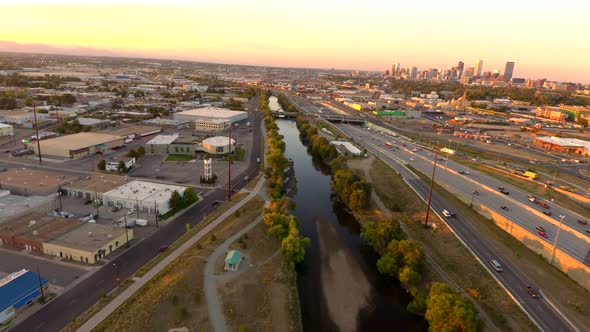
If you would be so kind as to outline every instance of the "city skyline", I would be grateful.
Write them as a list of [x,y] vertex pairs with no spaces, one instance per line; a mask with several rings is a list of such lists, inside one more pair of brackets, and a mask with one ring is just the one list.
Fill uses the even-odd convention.
[[[25,44],[39,43],[64,47],[82,47],[132,56],[182,59],[200,61],[290,67],[328,68],[381,71],[395,62],[423,68],[447,68],[461,58],[470,68],[476,59],[484,59],[483,71],[504,70],[506,59],[519,63],[514,77],[588,83],[590,78],[590,45],[580,42],[575,31],[584,31],[584,9],[560,15],[569,5],[553,8],[548,1],[535,2],[535,6],[528,6],[529,2],[513,3],[504,0],[488,4],[478,4],[472,8],[464,0],[454,0],[443,4],[431,1],[408,4],[393,4],[378,0],[373,0],[361,6],[351,1],[317,3],[306,0],[289,7],[264,0],[245,4],[234,0],[217,2],[173,0],[165,2],[128,0],[121,3],[113,1],[74,1],[27,0],[23,1],[2,1],[5,19],[0,22],[0,39]],[[530,25],[529,19],[552,23],[541,35]],[[568,1],[573,5],[590,9],[590,5],[577,1]],[[467,15],[471,10],[481,14]],[[502,21],[496,22],[498,15],[502,15]]]

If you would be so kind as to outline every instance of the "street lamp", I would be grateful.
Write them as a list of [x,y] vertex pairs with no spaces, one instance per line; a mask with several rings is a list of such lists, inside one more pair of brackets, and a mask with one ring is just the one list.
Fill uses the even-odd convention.
[[118,264],[113,263],[112,265],[113,265],[116,271],[116,277],[117,287],[121,286],[120,285],[120,280],[119,269],[117,265]]
[[560,221],[554,242],[553,247],[551,261],[550,259],[550,264],[552,264],[554,259],[556,250],[556,246],[560,232],[562,223],[563,223],[563,219],[565,218],[565,215],[560,215]]

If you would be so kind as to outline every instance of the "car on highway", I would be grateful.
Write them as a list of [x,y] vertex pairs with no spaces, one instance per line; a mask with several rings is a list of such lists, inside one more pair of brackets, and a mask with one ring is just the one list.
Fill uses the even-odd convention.
[[503,270],[502,266],[495,260],[491,260],[490,263],[490,264],[495,271],[498,272],[502,272]]
[[552,212],[548,211],[542,211],[542,213],[548,216],[551,216],[552,214]]
[[168,246],[167,245],[163,245],[159,247],[159,252],[163,252],[167,250],[168,248]]
[[537,201],[537,204],[546,209],[548,209],[551,207],[548,204],[542,201]]
[[546,238],[550,237],[544,232],[540,231],[539,232],[538,230],[538,234],[543,237]]
[[471,173],[468,171],[459,171],[458,173],[461,174],[468,175]]
[[505,211],[509,211],[509,208],[506,206],[501,206],[501,209]]
[[529,197],[528,195],[528,200],[531,202],[535,202],[536,198],[535,196],[531,195]]
[[448,210],[444,209],[442,211],[443,216],[445,216],[447,218],[451,217],[455,217],[455,213],[449,212]]
[[473,191],[474,196],[475,195],[479,195],[479,193],[476,189],[475,191]]
[[590,233],[590,229],[586,229],[586,232],[589,233]]
[[508,191],[504,190],[501,190],[499,191],[505,195],[509,195],[510,193]]
[[537,293],[532,287],[528,286],[527,288],[527,292],[530,296],[534,298],[538,298],[539,297]]
[[537,226],[536,229],[541,232],[545,232],[545,229],[541,226]]
[[578,219],[577,222],[583,225],[587,225],[589,223],[585,220],[582,220]]

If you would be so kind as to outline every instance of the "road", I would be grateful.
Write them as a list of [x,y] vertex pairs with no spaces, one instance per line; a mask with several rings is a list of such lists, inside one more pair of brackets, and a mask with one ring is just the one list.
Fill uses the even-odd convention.
[[[481,173],[471,170],[469,175],[461,175],[457,172],[467,170],[464,166],[454,162],[450,157],[447,163],[445,156],[438,156],[446,161],[439,161],[436,178],[438,182],[446,183],[465,196],[473,198],[475,204],[482,203],[499,214],[513,221],[537,236],[538,241],[544,241],[553,246],[559,223],[560,215],[565,215],[557,247],[590,267],[590,237],[586,231],[586,227],[576,221],[587,219],[549,201],[551,208],[546,211],[552,211],[552,216],[542,215],[543,208],[528,201],[528,193]],[[432,171],[434,154],[430,151],[423,149],[413,152],[412,149],[421,147],[405,140],[379,134],[370,134],[357,127],[338,125],[340,129],[351,135],[355,140],[375,149],[380,149],[393,156],[410,164],[423,173],[429,175]],[[536,226],[542,226],[550,238],[544,238],[537,234]],[[399,148],[390,149],[385,146],[386,140]],[[503,187],[510,195],[505,195],[499,192],[498,187]],[[504,211],[500,206],[507,206],[510,210]],[[480,195],[471,195],[475,190],[479,191]]]
[[[478,231],[463,220],[463,216],[458,213],[448,224],[469,249],[483,262],[487,264],[492,258],[498,260],[505,270],[501,273],[497,273],[491,270],[488,265],[483,264],[511,294],[543,331],[574,331],[570,324],[566,321],[543,299],[532,298],[526,291],[526,287],[531,285],[525,275],[513,264],[508,260],[503,258],[488,241],[479,236]],[[414,189],[425,199],[428,195],[429,187],[408,169],[403,166],[404,162],[384,149],[372,144],[367,144],[366,148],[399,172]],[[437,193],[433,191],[431,204],[432,208],[440,214],[443,209],[449,209],[449,204]]]
[[[116,264],[119,268],[119,272],[122,280],[129,278],[139,269],[159,253],[158,249],[162,245],[168,245],[172,243],[186,232],[185,224],[196,225],[214,210],[213,202],[226,200],[227,192],[220,190],[207,192],[202,201],[192,207],[161,228],[149,237],[138,243],[80,282],[64,294],[55,299],[25,320],[10,330],[27,332],[36,331],[59,331],[69,323],[99,300],[104,294],[112,291],[116,286],[116,273],[112,264]],[[251,179],[258,174],[261,165],[255,161],[261,154],[260,144],[253,144],[251,155],[251,164],[246,171],[233,177],[232,188],[241,189],[247,182],[243,180],[246,175]],[[250,112],[250,122],[252,123],[254,142],[260,142],[262,116],[260,112]]]

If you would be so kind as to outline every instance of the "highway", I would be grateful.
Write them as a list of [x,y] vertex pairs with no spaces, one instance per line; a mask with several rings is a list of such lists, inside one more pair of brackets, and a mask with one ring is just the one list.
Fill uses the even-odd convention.
[[[553,245],[559,224],[560,215],[564,216],[562,228],[560,232],[557,247],[590,267],[590,234],[585,232],[589,226],[582,225],[576,220],[587,220],[584,216],[576,214],[551,202],[546,202],[550,205],[550,209],[544,209],[538,205],[529,202],[528,198],[530,194],[484,174],[468,169],[464,166],[455,162],[450,158],[446,162],[446,155],[440,155],[436,175],[437,182],[447,184],[466,197],[473,197],[473,204],[483,204],[497,213],[513,221],[529,231],[540,241],[544,241]],[[367,147],[378,148],[385,151],[389,155],[411,165],[426,175],[431,175],[433,165],[434,153],[401,138],[394,138],[388,135],[371,133],[358,127],[343,125],[336,125],[360,143]],[[543,227],[549,238],[542,237],[535,228],[539,226]],[[387,148],[384,142],[391,142],[396,148]],[[505,188],[509,195],[505,195],[500,192],[499,187]],[[461,175],[457,172],[469,170],[470,174]],[[551,216],[544,215],[542,211],[551,211]],[[501,206],[508,206],[508,211],[503,210]],[[472,195],[475,190],[479,191],[479,195]]]
[[[171,244],[186,233],[186,224],[194,226],[215,210],[214,201],[225,201],[228,192],[221,190],[214,190],[206,193],[201,201],[174,219],[170,222],[161,223],[160,229],[150,236],[137,243],[132,243],[132,247],[114,258],[107,257],[107,261],[104,266],[80,282],[16,326],[12,327],[10,331],[21,331],[25,332],[38,331],[59,331],[99,300],[103,295],[112,291],[116,286],[116,272],[113,264],[117,264],[122,281],[132,276],[135,272],[158,254],[160,246]],[[250,157],[250,165],[247,170],[232,177],[232,188],[239,190],[248,182],[244,180],[245,175],[251,179],[259,173],[260,164],[255,161],[260,155],[261,151],[260,147],[261,123],[262,114],[258,112],[250,112],[250,119],[252,123],[254,142]]]
[[[534,287],[517,267],[509,261],[501,256],[488,241],[480,237],[478,231],[465,222],[462,215],[458,212],[455,217],[448,220],[448,224],[469,249],[482,261],[488,270],[509,292],[514,299],[543,331],[575,331],[575,329],[542,298],[532,298],[525,289],[529,286]],[[404,161],[391,153],[389,149],[368,142],[365,147],[372,153],[380,158],[400,173],[413,188],[425,199],[428,195],[429,187],[408,169],[403,166]],[[449,209],[449,204],[437,193],[433,191],[431,204],[432,208],[440,214],[443,209]],[[500,274],[492,270],[488,263],[492,259],[496,259],[503,267],[504,271]],[[345,125],[338,125],[338,127],[348,133],[354,133],[363,130]]]

